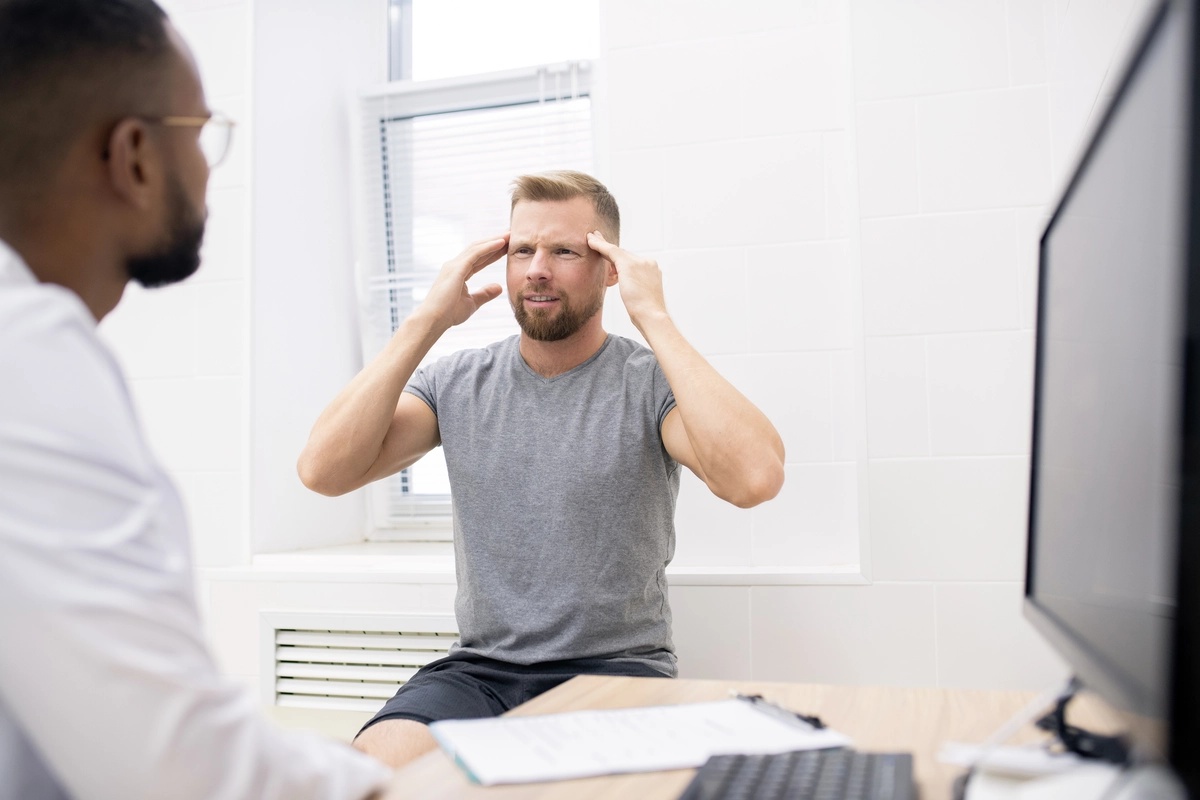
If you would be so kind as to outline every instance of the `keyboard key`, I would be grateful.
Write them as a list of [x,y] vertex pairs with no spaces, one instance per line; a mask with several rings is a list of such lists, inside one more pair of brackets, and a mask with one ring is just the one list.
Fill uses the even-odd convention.
[[912,776],[912,756],[906,753],[870,753],[841,748],[790,752],[770,755],[723,755],[710,758],[681,795],[680,800],[915,800],[916,794]]

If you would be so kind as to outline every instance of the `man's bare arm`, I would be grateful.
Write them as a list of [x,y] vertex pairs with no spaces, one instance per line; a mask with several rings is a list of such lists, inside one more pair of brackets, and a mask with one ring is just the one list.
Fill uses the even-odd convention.
[[632,320],[652,349],[676,398],[676,407],[662,423],[663,442],[670,455],[693,471],[717,496],[745,509],[775,497],[784,480],[784,450],[781,438],[766,416],[715,370],[684,338],[666,312],[660,269],[653,260],[641,258],[607,242],[599,231],[588,234],[588,244],[616,267],[621,297]]
[[507,235],[473,244],[452,261],[446,262],[422,304],[403,322],[385,348],[338,394],[316,421],[296,467],[305,486],[324,495],[341,495],[409,466],[439,443],[436,417],[423,401],[402,391],[423,358],[447,329],[465,321],[483,304],[499,296],[503,289],[494,283],[471,293],[466,280],[507,252]]

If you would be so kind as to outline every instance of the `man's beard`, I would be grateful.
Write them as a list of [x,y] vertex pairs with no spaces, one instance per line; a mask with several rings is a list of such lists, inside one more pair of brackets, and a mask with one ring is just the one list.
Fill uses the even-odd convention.
[[551,316],[546,309],[535,309],[531,312],[525,308],[523,293],[510,300],[517,322],[526,336],[538,341],[559,341],[570,337],[582,328],[603,306],[604,293],[601,289],[587,305],[578,307],[572,305],[568,296],[560,292],[557,293],[560,308],[555,316]]
[[127,270],[130,278],[146,288],[158,287],[180,282],[195,273],[200,264],[200,251],[205,228],[205,219],[193,213],[181,184],[177,181],[172,181],[168,195],[169,211],[169,227],[165,242],[150,254],[127,258]]

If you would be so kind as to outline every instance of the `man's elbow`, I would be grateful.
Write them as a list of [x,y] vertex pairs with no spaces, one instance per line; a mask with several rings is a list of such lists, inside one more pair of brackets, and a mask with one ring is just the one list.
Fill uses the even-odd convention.
[[347,493],[349,488],[342,486],[334,480],[331,471],[323,468],[319,461],[307,453],[302,453],[297,463],[297,473],[304,486],[310,490],[328,497],[335,497]]
[[751,508],[776,497],[782,488],[784,480],[784,469],[782,463],[769,463],[747,473],[737,487],[724,496],[727,501],[740,508],[747,509]]

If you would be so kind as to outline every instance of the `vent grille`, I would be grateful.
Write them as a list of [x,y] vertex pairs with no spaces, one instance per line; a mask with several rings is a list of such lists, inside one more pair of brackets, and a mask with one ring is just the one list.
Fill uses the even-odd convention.
[[266,640],[270,650],[270,695],[274,705],[364,711],[375,711],[423,666],[445,655],[458,636],[453,616],[372,615],[368,616],[264,614]]

